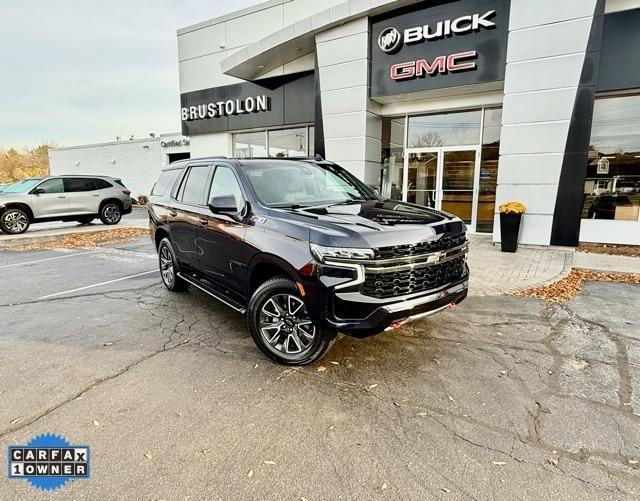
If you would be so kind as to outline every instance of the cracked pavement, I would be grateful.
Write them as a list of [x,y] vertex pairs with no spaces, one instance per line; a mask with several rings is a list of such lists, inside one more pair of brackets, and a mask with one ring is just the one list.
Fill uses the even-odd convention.
[[0,252],[0,315],[0,448],[25,442],[39,433],[59,433],[73,443],[87,443],[92,449],[92,479],[72,482],[56,493],[40,493],[23,481],[0,479],[0,499],[363,499],[638,499],[640,488],[640,287],[631,284],[587,283],[582,294],[566,305],[554,305],[527,297],[469,297],[459,308],[363,341],[341,336],[321,363],[305,368],[285,368],[265,359],[252,342],[241,316],[197,291],[174,295],[164,289],[155,273],[42,300],[47,295],[139,273],[155,268],[152,245],[143,240],[111,249],[58,259],[63,253],[48,250],[25,253]]

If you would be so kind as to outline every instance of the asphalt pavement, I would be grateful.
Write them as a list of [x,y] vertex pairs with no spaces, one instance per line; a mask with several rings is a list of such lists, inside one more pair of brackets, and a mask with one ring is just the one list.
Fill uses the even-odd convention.
[[0,499],[308,499],[638,499],[640,487],[640,288],[632,284],[587,283],[583,294],[564,306],[532,299],[506,296],[468,298],[461,306],[400,329],[361,341],[341,336],[321,363],[302,368],[284,368],[265,359],[250,339],[243,317],[198,291],[170,294],[160,282],[154,249],[147,237],[130,243],[98,249],[16,252],[0,251],[0,451],[44,433],[60,434],[74,444],[89,444],[92,455],[92,478],[75,481],[52,493],[42,493],[23,481],[0,477]]

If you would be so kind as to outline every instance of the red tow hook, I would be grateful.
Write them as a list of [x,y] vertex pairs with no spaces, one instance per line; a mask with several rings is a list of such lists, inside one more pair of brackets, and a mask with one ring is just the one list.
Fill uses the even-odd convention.
[[453,303],[449,303],[448,308],[452,310],[456,310],[457,308],[457,304]]

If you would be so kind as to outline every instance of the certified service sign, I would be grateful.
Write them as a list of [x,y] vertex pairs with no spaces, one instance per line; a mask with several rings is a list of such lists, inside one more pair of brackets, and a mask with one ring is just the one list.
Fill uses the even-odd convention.
[[53,490],[63,487],[69,480],[82,479],[88,479],[90,475],[90,450],[88,446],[78,446],[72,445],[65,439],[59,436],[50,434],[43,434],[32,439],[24,445],[8,446],[8,475],[9,479],[25,480],[34,487],[44,490]]

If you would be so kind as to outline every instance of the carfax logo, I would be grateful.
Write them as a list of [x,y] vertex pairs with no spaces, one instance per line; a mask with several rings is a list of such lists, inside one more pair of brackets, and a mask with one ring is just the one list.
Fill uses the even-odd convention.
[[90,475],[90,450],[88,446],[73,446],[65,439],[59,436],[50,434],[43,434],[32,439],[25,445],[8,446],[8,478],[25,480],[35,487],[44,490],[53,490],[64,486],[68,481],[76,479],[88,479]]

